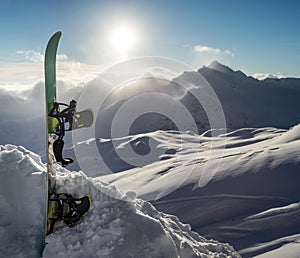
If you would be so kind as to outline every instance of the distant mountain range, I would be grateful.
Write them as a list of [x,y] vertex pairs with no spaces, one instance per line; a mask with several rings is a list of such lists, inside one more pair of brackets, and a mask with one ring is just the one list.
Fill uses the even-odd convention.
[[[113,119],[121,107],[132,98],[142,93],[146,93],[157,92],[168,95],[182,103],[191,115],[196,123],[198,131],[193,128],[185,128],[186,130],[195,131],[199,134],[211,129],[210,122],[204,109],[201,104],[193,95],[194,93],[202,95],[201,80],[199,83],[200,74],[205,78],[215,92],[221,104],[226,120],[226,127],[231,130],[248,127],[274,127],[287,129],[300,121],[300,79],[294,78],[275,79],[270,78],[261,81],[246,75],[241,70],[234,71],[230,68],[215,61],[208,66],[204,66],[197,71],[188,71],[175,78],[170,82],[163,82],[156,78],[146,78],[134,82],[114,91],[112,95],[107,99],[107,103],[98,114],[96,131],[98,137],[111,138],[111,127]],[[135,120],[130,129],[130,134],[137,134],[150,132],[158,130],[178,130],[176,123],[170,118],[158,113],[150,112],[147,114],[143,114]],[[178,81],[190,85],[188,90],[182,87],[178,86]],[[141,101],[136,104],[136,109],[143,109],[144,103]],[[174,107],[168,103],[168,108],[176,110],[178,103],[174,103]],[[120,137],[125,136],[120,132]],[[162,108],[164,104],[162,100],[161,104]],[[218,107],[210,106],[213,109]]]
[[296,124],[300,121],[300,116],[299,112],[300,104],[300,79],[294,78],[284,78],[280,79],[274,78],[270,78],[260,81],[250,76],[246,76],[242,71],[234,71],[230,68],[215,61],[208,66],[200,68],[198,72],[202,74],[210,84],[218,96],[224,111],[227,123],[227,128],[234,129],[245,127],[260,127],[271,126],[281,128],[288,128]]
[[[188,128],[188,123],[185,131],[192,131],[201,134],[211,129],[209,120],[204,109],[193,94],[201,94],[202,89],[199,85],[199,73],[208,81],[218,97],[224,112],[228,131],[244,128],[258,128],[271,127],[287,129],[299,123],[300,119],[300,79],[268,79],[260,81],[239,71],[234,71],[230,68],[214,61],[209,66],[205,66],[197,71],[188,71],[175,78],[171,82],[147,77],[131,83],[113,91],[100,109],[96,118],[95,141],[99,154],[111,171],[118,172],[134,167],[125,162],[117,155],[113,141],[98,141],[98,139],[110,139],[118,137],[128,137],[128,135],[139,135],[137,141],[130,142],[131,147],[138,152],[149,151],[148,137],[141,135],[161,130],[166,131],[179,129],[175,121],[160,113],[149,112],[138,116],[135,120],[130,122],[130,129],[128,133],[121,125],[118,133],[112,136],[111,130],[113,122],[121,109],[139,94],[157,92],[171,96],[179,102],[167,103],[162,99],[158,104],[162,109],[166,106],[175,113],[180,103],[184,105],[195,121],[197,128]],[[130,108],[124,116],[119,117],[125,125],[131,113],[142,111],[147,102],[142,99]],[[179,80],[191,86],[188,91],[178,85]],[[76,142],[83,142],[87,139],[84,131],[82,131],[84,137]],[[83,153],[87,153],[87,149],[79,146]],[[72,156],[73,149],[68,149],[68,155]],[[77,162],[72,169],[77,169]],[[93,153],[87,155],[92,157]],[[106,171],[102,168],[104,175]]]
[[[90,106],[94,99],[88,99],[86,105],[94,109],[95,114],[98,114],[96,118],[96,137],[111,138],[111,127],[113,119],[121,106],[139,94],[153,92],[165,94],[176,100],[174,103],[166,103],[162,99],[158,104],[163,108],[167,106],[169,110],[176,109],[179,102],[184,105],[195,121],[197,128],[189,128],[187,123],[185,130],[191,130],[201,134],[211,128],[206,112],[191,93],[202,94],[201,87],[197,87],[200,73],[208,81],[218,97],[225,115],[226,127],[231,130],[248,127],[264,127],[268,126],[287,129],[296,124],[300,121],[300,78],[287,78],[279,79],[271,78],[260,81],[239,71],[234,71],[230,68],[215,61],[208,66],[204,66],[197,71],[186,71],[171,81],[164,81],[147,75],[144,79],[129,83],[119,89],[114,89],[102,106]],[[42,154],[45,148],[44,133],[44,117],[41,117],[41,108],[29,109],[33,106],[43,108],[43,99],[41,85],[37,84],[34,88],[39,90],[34,100],[34,105],[24,100],[20,101],[17,97],[6,96],[3,92],[0,97],[3,101],[2,106],[1,125],[0,143],[21,144],[27,148]],[[158,130],[178,130],[176,122],[161,113],[150,112],[137,117],[130,127],[130,135],[151,132]],[[87,84],[96,86],[92,95],[96,100],[101,96],[107,96],[103,93],[111,92],[111,85],[105,83],[105,78],[99,77]],[[143,110],[145,102],[142,101],[133,107],[132,111]],[[177,85],[180,80],[189,84],[189,91]],[[78,95],[79,88],[75,88],[69,91],[68,96]],[[30,116],[20,115],[20,109],[25,114],[30,112]],[[67,134],[66,144],[71,139]],[[119,76],[118,74],[110,75],[105,76]],[[120,136],[126,136],[120,132]]]

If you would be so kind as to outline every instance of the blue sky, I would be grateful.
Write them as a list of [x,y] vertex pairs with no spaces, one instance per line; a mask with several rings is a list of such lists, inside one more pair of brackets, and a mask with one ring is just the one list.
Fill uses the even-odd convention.
[[209,64],[213,60],[217,60],[236,69],[241,69],[247,74],[261,73],[282,74],[286,76],[300,76],[300,21],[299,17],[300,1],[235,1],[231,0],[225,1],[194,0],[180,1],[176,0],[152,1],[142,0],[138,1],[120,0],[107,1],[87,0],[60,0],[19,1],[13,0],[2,0],[0,4],[0,26],[1,30],[0,53],[0,74],[3,67],[23,61],[20,54],[30,51],[43,54],[48,39],[55,31],[60,30],[64,33],[60,44],[59,53],[65,55],[68,59],[89,65],[108,66],[118,61],[118,52],[109,42],[111,33],[115,28],[124,24],[132,30],[136,39],[135,43],[127,53],[127,57],[154,55],[177,59],[196,68]]

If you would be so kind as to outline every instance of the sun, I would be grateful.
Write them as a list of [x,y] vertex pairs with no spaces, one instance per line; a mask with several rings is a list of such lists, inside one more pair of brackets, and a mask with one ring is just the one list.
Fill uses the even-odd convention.
[[121,53],[125,54],[135,45],[136,41],[136,35],[133,30],[133,29],[127,26],[121,26],[114,29],[113,30],[111,36],[111,45],[115,48]]

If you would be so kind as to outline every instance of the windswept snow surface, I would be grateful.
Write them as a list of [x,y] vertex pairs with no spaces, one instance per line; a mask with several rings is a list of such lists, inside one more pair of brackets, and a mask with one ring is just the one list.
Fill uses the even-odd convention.
[[[212,240],[208,240],[193,232],[188,224],[182,224],[177,217],[158,212],[150,203],[135,198],[135,193],[131,192],[124,194],[120,193],[116,188],[87,177],[83,172],[71,172],[57,165],[57,192],[69,193],[75,196],[90,195],[93,201],[92,209],[79,224],[72,228],[59,225],[54,233],[46,238],[47,244],[42,257],[173,257],[240,257],[231,246]],[[41,233],[42,221],[44,213],[44,204],[41,197],[45,190],[45,167],[41,162],[40,157],[28,151],[22,147],[18,147],[11,145],[0,145],[0,175],[1,179],[0,198],[0,203],[2,210],[0,217],[0,235],[1,239],[0,252],[0,257],[39,257],[43,240]]]
[[[221,132],[218,137],[211,137],[209,132],[199,135],[182,134],[171,132],[157,132],[140,135],[141,139],[147,137],[157,143],[156,149],[160,149],[162,154],[156,161],[140,168],[135,168],[119,173],[99,177],[100,180],[112,183],[123,191],[135,191],[137,196],[152,202],[158,209],[177,216],[181,221],[191,224],[193,230],[206,237],[229,243],[244,257],[251,257],[265,253],[279,254],[275,257],[291,257],[282,255],[283,250],[287,251],[289,247],[300,252],[298,241],[293,236],[300,234],[300,210],[299,206],[300,196],[300,124],[288,130],[272,128],[245,128],[233,131],[225,134]],[[199,186],[201,175],[218,168],[208,185]],[[138,136],[118,139],[120,149],[127,145],[140,136]],[[210,164],[208,169],[208,160]]]

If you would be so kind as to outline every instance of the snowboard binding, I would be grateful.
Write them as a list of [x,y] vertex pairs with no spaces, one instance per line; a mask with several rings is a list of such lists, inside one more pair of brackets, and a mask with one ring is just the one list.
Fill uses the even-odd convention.
[[61,162],[62,166],[64,167],[74,162],[75,161],[71,158],[63,158],[62,154],[64,143],[65,142],[61,139],[59,138],[55,140],[53,144],[53,150],[55,158],[57,162]]
[[[49,118],[49,133],[57,134],[58,138],[53,142],[53,149],[56,161],[61,162],[62,166],[66,166],[74,161],[72,158],[64,158],[62,154],[64,145],[63,137],[65,136],[65,132],[87,127],[90,127],[93,123],[94,118],[93,113],[91,109],[87,109],[79,112],[76,111],[77,102],[75,100],[71,100],[69,105],[62,103],[54,102],[53,106],[48,116]],[[60,106],[65,106],[67,107],[60,112]]]
[[72,227],[76,225],[80,220],[84,216],[88,213],[92,204],[91,199],[89,195],[85,195],[81,198],[75,198],[68,194],[57,194],[49,198],[48,203],[48,224],[47,235],[53,232],[55,223],[58,221],[63,221],[67,226]]
[[[55,133],[58,137],[59,138],[55,140],[53,144],[53,149],[56,161],[61,162],[62,166],[66,166],[74,162],[75,161],[71,158],[63,158],[62,153],[64,145],[63,137],[65,136],[65,131],[71,131],[72,129],[73,123],[75,119],[76,108],[77,102],[74,100],[72,100],[69,105],[62,103],[54,102],[53,107],[49,114],[49,118],[52,119],[50,125],[52,125],[50,128],[50,132]],[[67,106],[64,110],[60,111],[60,105]],[[68,128],[64,128],[66,123],[68,123]]]

